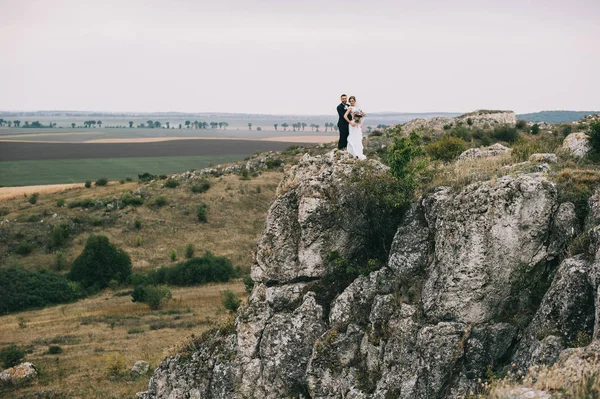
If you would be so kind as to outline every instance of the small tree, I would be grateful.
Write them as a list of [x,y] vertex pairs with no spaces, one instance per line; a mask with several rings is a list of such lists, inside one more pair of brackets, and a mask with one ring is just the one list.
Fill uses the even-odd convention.
[[131,295],[132,297],[132,302],[146,303],[151,310],[157,310],[164,306],[172,298],[172,294],[167,285],[155,285],[145,286],[139,285],[141,286],[136,286]]
[[597,157],[600,157],[600,120],[596,120],[590,124],[587,134],[588,134],[591,147]]
[[226,309],[233,312],[236,312],[239,307],[241,303],[241,301],[237,295],[233,292],[231,290],[227,290],[223,292],[223,296],[222,303],[225,308]]
[[540,128],[539,124],[535,123],[531,128],[531,134],[535,135],[539,134],[540,130]]
[[121,249],[110,243],[107,237],[99,235],[91,235],[87,241],[84,250],[73,262],[69,276],[71,280],[79,282],[85,287],[90,287],[95,285],[101,288],[107,287],[109,283],[113,279],[120,283],[126,282],[131,273],[131,260],[128,254]]
[[24,349],[13,344],[6,347],[0,348],[0,361],[3,365],[3,368],[8,368],[13,367],[21,363],[24,358],[26,353]]
[[39,199],[39,193],[33,193],[30,197],[29,195],[28,202],[31,204],[36,204],[38,199]]
[[189,243],[188,243],[185,249],[185,257],[188,259],[192,258],[195,252],[193,244]]
[[66,269],[67,267],[67,261],[65,256],[63,252],[59,251],[55,255],[52,265],[52,269],[55,271],[61,271]]
[[100,177],[95,183],[96,186],[106,186],[108,182],[108,179],[104,177]]
[[206,208],[207,208],[205,204],[203,203],[198,207],[196,215],[200,223],[206,223],[207,221]]
[[89,181],[84,182],[86,183],[84,184],[85,188],[91,188],[91,186],[92,182],[88,180]]

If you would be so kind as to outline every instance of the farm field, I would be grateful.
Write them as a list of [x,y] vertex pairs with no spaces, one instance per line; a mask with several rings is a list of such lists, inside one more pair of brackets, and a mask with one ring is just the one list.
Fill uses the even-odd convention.
[[79,183],[88,180],[94,181],[103,176],[111,180],[120,180],[129,177],[135,179],[138,175],[146,172],[154,174],[166,174],[179,173],[192,169],[199,169],[218,164],[239,161],[257,151],[281,150],[289,147],[291,143],[251,140],[176,140],[160,142],[138,143],[48,143],[0,142],[0,186],[23,186],[49,184]]
[[244,155],[207,155],[203,156],[171,157],[106,158],[49,160],[32,160],[0,162],[0,186],[23,186],[68,183],[80,183],[88,180],[93,181],[105,176],[108,180],[120,180],[129,177],[135,180],[138,174],[146,173],[159,174],[168,174],[179,173],[193,169],[199,169],[213,165],[241,160]]

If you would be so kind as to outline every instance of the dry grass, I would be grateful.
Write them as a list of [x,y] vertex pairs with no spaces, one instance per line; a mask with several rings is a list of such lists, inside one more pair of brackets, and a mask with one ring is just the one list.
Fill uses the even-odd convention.
[[[41,370],[41,377],[34,384],[15,390],[11,388],[0,388],[0,397],[21,397],[42,392],[52,392],[56,397],[83,398],[130,398],[146,388],[148,377],[133,377],[127,372],[136,360],[147,360],[154,368],[171,347],[186,337],[227,322],[231,315],[226,312],[221,303],[221,292],[229,289],[243,296],[243,284],[239,281],[229,283],[208,285],[200,287],[173,289],[173,299],[166,308],[159,311],[150,311],[147,306],[133,303],[130,296],[114,296],[112,291],[107,290],[96,296],[74,303],[0,317],[0,347],[13,344],[30,348],[26,360],[34,363]],[[110,376],[105,369],[111,361],[108,355],[124,357],[125,367],[119,376]],[[64,352],[57,355],[46,355],[49,345],[60,345]],[[25,322],[26,328],[19,327],[19,319]]]
[[513,164],[510,154],[504,154],[498,156],[485,158],[460,160],[452,163],[445,164],[441,162],[435,162],[431,164],[426,174],[427,180],[420,187],[421,192],[426,192],[436,187],[443,186],[450,186],[456,189],[460,188],[475,182],[489,180],[494,177],[499,177],[510,173],[511,169],[506,166]]
[[[100,226],[84,225],[84,232],[74,238],[71,245],[63,250],[69,263],[81,252],[89,234],[102,234],[130,254],[135,271],[142,271],[172,263],[168,255],[174,250],[178,255],[178,261],[182,260],[186,244],[192,243],[198,255],[210,250],[215,255],[228,257],[235,266],[250,266],[252,259],[252,252],[257,238],[263,228],[268,208],[276,196],[276,188],[282,176],[282,172],[267,172],[246,182],[235,175],[209,179],[212,186],[205,194],[192,193],[187,182],[174,189],[160,187],[164,182],[160,181],[147,186],[150,196],[143,206],[135,208],[130,206],[122,211],[113,211],[111,215],[105,214],[105,210],[85,210],[80,208],[56,207],[58,198],[64,198],[67,204],[77,199],[90,198],[98,199],[122,195],[123,192],[135,190],[139,185],[133,182],[124,184],[112,183],[105,187],[80,188],[52,194],[41,194],[36,205],[30,205],[23,197],[3,201],[0,209],[11,222],[2,226],[9,238],[0,242],[0,252],[8,253],[19,239],[13,237],[44,237],[50,234],[51,226],[77,217],[98,218],[104,220],[112,219],[112,224]],[[55,255],[39,247],[26,258],[13,253],[0,259],[0,266],[18,263],[30,268],[49,267]],[[203,201],[207,206],[208,223],[199,223],[196,216],[197,207]],[[152,205],[157,196],[166,196],[168,204],[160,209]],[[42,223],[19,223],[30,215],[41,215]],[[133,226],[136,219],[142,220],[142,227],[139,231]]]

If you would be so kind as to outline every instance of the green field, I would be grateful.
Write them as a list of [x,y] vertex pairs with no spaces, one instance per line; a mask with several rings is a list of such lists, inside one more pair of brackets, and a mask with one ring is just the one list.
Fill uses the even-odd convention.
[[94,181],[101,177],[105,177],[111,180],[119,180],[130,177],[136,180],[138,175],[146,172],[154,174],[166,174],[179,173],[193,169],[199,169],[214,165],[242,160],[243,156],[238,155],[215,155],[176,157],[153,157],[81,159],[16,161],[0,163],[0,186],[20,186],[85,182],[89,180]]

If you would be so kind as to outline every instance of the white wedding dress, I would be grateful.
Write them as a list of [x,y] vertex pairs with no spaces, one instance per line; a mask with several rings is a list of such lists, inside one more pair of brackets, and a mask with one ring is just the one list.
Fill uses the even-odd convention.
[[[363,153],[362,134],[362,128],[361,123],[357,123],[356,126],[349,125],[349,132],[347,148],[348,153],[362,160],[366,159],[366,157]],[[352,116],[357,107],[350,107],[350,116]]]

